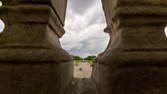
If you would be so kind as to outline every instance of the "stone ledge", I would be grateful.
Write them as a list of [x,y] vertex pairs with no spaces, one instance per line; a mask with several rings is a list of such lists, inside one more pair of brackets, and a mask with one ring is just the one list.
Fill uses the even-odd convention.
[[135,5],[133,6],[142,5],[161,5],[159,6],[167,5],[167,1],[165,0],[114,0],[118,2],[118,5],[121,5],[119,6],[124,5]]
[[[55,32],[56,31],[62,31],[60,32],[62,33],[58,32],[59,37],[61,37],[65,32],[63,28],[63,26],[59,20],[53,9],[47,5],[28,5],[30,6],[25,6],[9,7],[4,7],[0,8],[0,17],[5,23],[6,24],[20,24],[18,23],[23,24],[49,24]],[[61,30],[57,30],[58,27]],[[39,12],[38,13],[38,14],[35,13]]]
[[99,55],[99,56],[96,60],[96,62],[98,62],[102,64],[107,64],[113,66],[111,65],[118,66],[122,64],[130,64],[128,63],[137,64],[135,63],[141,64],[139,63],[144,64],[142,63],[150,64],[154,64],[159,63],[160,65],[163,64],[161,65],[166,64],[167,66],[166,60],[167,62],[167,51],[146,51],[148,50],[144,51],[137,51],[133,50],[135,51],[110,51],[110,53],[104,52],[103,54]]
[[138,15],[140,16],[130,15],[132,16],[128,15],[130,16],[121,16],[123,17],[118,16],[113,18],[114,22],[111,24],[118,23],[120,24],[120,26],[124,27],[128,26],[126,27],[130,27],[137,26],[135,27],[140,26],[165,26],[167,22],[167,17],[165,16],[142,16]]
[[165,6],[151,6],[147,5],[149,6],[121,6],[119,7],[115,10],[113,10],[114,16],[121,16],[130,15],[128,16],[133,15],[141,15],[145,16],[148,15],[152,15],[157,16],[155,15],[163,16],[167,16],[167,11],[166,13],[167,7]]
[[50,49],[46,48],[42,48],[30,47],[27,48],[25,47],[21,47],[13,48],[15,47],[10,48],[4,47],[6,48],[0,49],[0,55],[1,53],[0,60],[0,61],[4,61],[8,62],[11,61],[15,61],[32,62],[30,61],[35,62],[49,62],[47,61],[52,62],[50,61],[57,62],[63,62],[72,61],[72,58],[67,52],[60,48],[59,49],[57,48],[53,49],[49,48]]
[[12,6],[23,5],[23,6],[35,4],[34,5],[42,4],[40,5],[48,5],[52,7],[53,7],[54,11],[55,9],[56,14],[60,20],[62,25],[64,25],[65,18],[66,6],[67,0],[1,0],[6,7],[6,5],[9,6],[7,5]]

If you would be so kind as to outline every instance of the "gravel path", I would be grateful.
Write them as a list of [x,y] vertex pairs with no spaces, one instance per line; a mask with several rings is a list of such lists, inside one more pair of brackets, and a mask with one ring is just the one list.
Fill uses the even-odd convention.
[[74,66],[74,79],[71,83],[71,84],[66,91],[67,92],[62,94],[98,94],[97,91],[97,90],[94,83],[92,82],[90,78],[91,78],[92,68],[90,64],[85,62],[86,63],[81,63],[77,65]]
[[77,65],[74,65],[74,78],[90,78],[92,73],[92,68],[90,64],[88,63],[81,63]]
[[84,79],[86,78],[81,79],[77,78],[79,79],[74,79],[71,85],[66,93],[67,94],[98,94],[95,86],[91,80],[89,79]]

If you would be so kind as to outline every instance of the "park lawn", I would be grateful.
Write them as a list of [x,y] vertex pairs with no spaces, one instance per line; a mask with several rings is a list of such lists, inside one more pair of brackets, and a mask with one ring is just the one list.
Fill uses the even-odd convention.
[[[82,63],[83,61],[79,60],[74,60],[73,63],[76,64]],[[93,61],[91,60],[85,60],[84,62],[86,62],[90,64],[91,66],[93,63]]]
[[79,64],[80,62],[80,60],[74,60],[73,63],[75,64]]

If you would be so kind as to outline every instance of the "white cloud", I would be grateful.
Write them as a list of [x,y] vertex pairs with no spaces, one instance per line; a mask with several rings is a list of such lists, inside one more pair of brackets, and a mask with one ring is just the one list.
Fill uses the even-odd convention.
[[3,32],[3,31],[5,27],[5,26],[4,22],[0,19],[0,33]]
[[[101,4],[100,0],[92,0],[90,5],[85,8],[85,10],[82,10],[83,8],[79,8],[75,10],[74,8],[71,8],[75,5],[73,4],[69,4],[67,8],[67,12],[66,19],[65,27],[66,33],[61,40],[61,41],[63,48],[67,50],[70,54],[77,55],[84,57],[88,55],[96,55],[102,52],[107,46],[109,39],[109,35],[103,32],[106,25],[105,18],[103,13]],[[85,11],[81,13],[80,13],[77,11]],[[69,3],[72,3],[70,0]],[[79,0],[79,1],[83,1],[84,0]],[[83,2],[80,2],[82,5]],[[83,7],[85,6],[81,6],[79,7]],[[90,1],[85,0],[88,2]],[[77,4],[80,3],[78,2],[77,3]],[[78,9],[82,9],[80,10]]]
[[3,4],[2,1],[0,1],[0,8]]
[[167,27],[166,25],[164,32],[165,30],[165,35],[167,38]]

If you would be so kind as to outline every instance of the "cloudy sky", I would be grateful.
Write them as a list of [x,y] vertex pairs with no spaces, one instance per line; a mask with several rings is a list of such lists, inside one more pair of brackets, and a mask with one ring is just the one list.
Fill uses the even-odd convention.
[[106,27],[106,23],[104,15],[102,8],[101,0],[68,0],[67,12],[66,17],[65,27],[66,33],[61,39],[61,43],[64,49],[66,49],[70,54],[74,55],[78,55],[82,57],[85,57],[89,55],[96,55],[104,51],[107,46],[108,41],[109,41],[109,35],[103,32],[105,27]]
[[[4,29],[5,25],[3,21],[0,19],[0,34]],[[0,0],[0,7],[2,7],[2,2]]]
[[4,24],[2,20],[0,18],[0,34],[4,29]]

